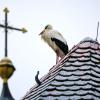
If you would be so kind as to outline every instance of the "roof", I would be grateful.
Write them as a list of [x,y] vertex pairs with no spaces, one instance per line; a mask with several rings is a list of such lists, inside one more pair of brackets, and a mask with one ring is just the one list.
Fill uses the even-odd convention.
[[40,86],[36,86],[36,85],[31,88],[22,99],[23,100],[67,100],[71,99],[69,100],[91,99],[100,100],[100,44],[90,38],[85,38],[85,39],[71,49],[67,55],[56,65],[49,70],[49,73],[43,77],[41,79],[42,83]]

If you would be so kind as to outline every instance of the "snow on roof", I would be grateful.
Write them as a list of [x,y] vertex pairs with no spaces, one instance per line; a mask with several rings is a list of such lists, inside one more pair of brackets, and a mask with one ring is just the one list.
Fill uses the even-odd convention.
[[92,99],[99,100],[100,98],[100,44],[92,39],[90,38],[85,38],[85,39],[71,49],[67,55],[56,65],[49,70],[49,73],[42,78],[41,79],[42,84],[39,86],[35,86],[30,89],[22,99],[23,100],[69,100],[88,99]]

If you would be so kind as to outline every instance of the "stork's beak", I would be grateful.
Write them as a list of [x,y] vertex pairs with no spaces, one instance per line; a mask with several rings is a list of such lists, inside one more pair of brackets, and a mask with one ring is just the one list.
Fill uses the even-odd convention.
[[42,35],[44,31],[43,31],[38,35]]

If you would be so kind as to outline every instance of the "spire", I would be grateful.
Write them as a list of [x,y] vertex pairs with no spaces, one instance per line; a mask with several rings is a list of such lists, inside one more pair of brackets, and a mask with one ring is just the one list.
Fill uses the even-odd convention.
[[0,100],[6,100],[4,99],[10,100],[14,100],[14,99],[11,94],[8,86],[8,83],[6,82],[7,83],[3,83],[3,87],[1,95]]
[[10,92],[8,85],[8,80],[13,74],[15,70],[15,69],[11,61],[11,60],[6,57],[4,58],[0,61],[0,76],[3,80],[3,86],[1,95],[0,100],[7,100],[5,99],[10,100],[14,100]]
[[4,25],[2,24],[0,24],[0,27],[3,28],[4,28],[5,32],[5,56],[0,62],[0,76],[3,80],[3,86],[1,95],[0,100],[14,100],[14,99],[11,94],[8,86],[8,80],[13,74],[15,70],[14,65],[13,66],[12,62],[8,57],[8,29],[11,30],[15,30],[20,31],[24,33],[28,31],[24,28],[19,29],[19,28],[12,27],[8,25],[8,15],[9,11],[6,7],[4,10],[5,16],[5,21]]

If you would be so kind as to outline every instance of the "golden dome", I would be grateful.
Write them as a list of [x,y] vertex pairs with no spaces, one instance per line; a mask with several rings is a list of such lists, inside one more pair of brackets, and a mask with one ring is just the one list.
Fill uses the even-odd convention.
[[7,57],[3,58],[0,62],[0,74],[1,78],[5,81],[3,82],[7,82],[7,81],[12,75],[15,70],[14,65],[13,67],[12,61],[8,58]]

